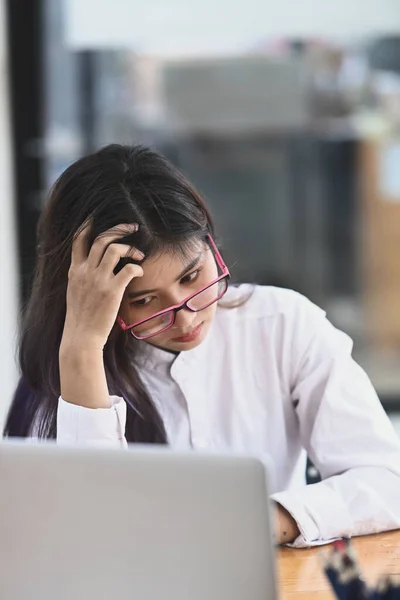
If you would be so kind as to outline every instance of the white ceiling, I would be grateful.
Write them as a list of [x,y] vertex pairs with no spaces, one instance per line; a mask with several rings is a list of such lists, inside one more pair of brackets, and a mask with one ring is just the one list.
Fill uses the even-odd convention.
[[400,32],[400,0],[298,0],[64,0],[66,33],[67,43],[77,48],[102,48],[125,47],[146,53],[164,55],[231,53],[254,47],[263,40],[270,38],[293,36],[328,38],[346,40],[388,32]]

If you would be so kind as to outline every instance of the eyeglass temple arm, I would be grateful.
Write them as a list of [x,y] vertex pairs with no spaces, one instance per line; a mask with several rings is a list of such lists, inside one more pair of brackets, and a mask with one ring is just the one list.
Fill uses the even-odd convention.
[[224,262],[220,253],[213,239],[210,234],[209,235],[208,233],[207,238],[215,253],[215,257],[219,267],[220,267],[222,271],[228,271],[228,269]]

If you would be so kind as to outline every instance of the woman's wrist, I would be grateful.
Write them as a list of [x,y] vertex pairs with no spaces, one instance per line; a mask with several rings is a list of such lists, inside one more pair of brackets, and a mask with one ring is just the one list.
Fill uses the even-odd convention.
[[298,526],[295,520],[285,508],[280,503],[275,502],[273,503],[274,509],[273,513],[274,517],[274,535],[276,544],[280,545],[293,542],[300,534]]
[[105,373],[103,357],[103,350],[96,344],[82,342],[72,344],[70,340],[64,339],[60,345],[59,356],[60,380],[61,395],[64,400],[72,404],[80,405],[89,408],[109,408],[110,404],[108,389]]
[[78,340],[69,337],[63,338],[59,350],[59,355],[60,361],[67,361],[71,363],[75,363],[77,365],[95,361],[103,360],[103,347],[98,341],[93,339],[87,340],[82,339]]
[[60,353],[67,357],[74,355],[78,355],[83,358],[87,355],[91,356],[103,351],[106,342],[101,335],[96,335],[96,333],[92,331],[83,331],[81,328],[69,323],[67,316],[60,345]]

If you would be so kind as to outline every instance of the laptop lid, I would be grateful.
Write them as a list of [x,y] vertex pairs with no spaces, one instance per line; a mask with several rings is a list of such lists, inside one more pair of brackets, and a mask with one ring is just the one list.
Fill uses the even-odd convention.
[[274,555],[269,520],[268,495],[265,466],[259,461],[252,458],[174,452],[170,450],[140,447],[123,450],[64,448],[51,443],[34,445],[4,441],[0,446],[0,597],[9,600],[159,600],[167,597],[176,600],[275,600]]

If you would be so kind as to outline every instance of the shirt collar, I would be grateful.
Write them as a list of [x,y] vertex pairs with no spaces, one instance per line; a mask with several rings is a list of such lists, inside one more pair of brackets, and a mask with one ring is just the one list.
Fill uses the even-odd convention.
[[207,352],[208,345],[212,343],[213,331],[215,328],[215,323],[213,323],[204,342],[192,350],[183,351],[176,355],[168,351],[151,345],[143,341],[139,343],[135,360],[140,368],[151,369],[155,370],[166,375],[170,374],[172,366],[176,367],[179,365],[189,365],[193,360]]
[[160,372],[169,373],[172,365],[179,356],[165,350],[156,347],[143,341],[138,344],[137,353],[135,357],[135,360],[139,366],[148,369],[154,369]]

